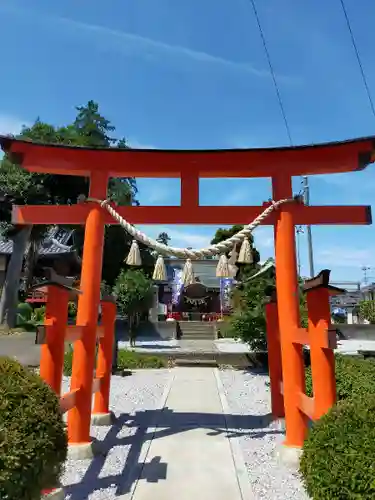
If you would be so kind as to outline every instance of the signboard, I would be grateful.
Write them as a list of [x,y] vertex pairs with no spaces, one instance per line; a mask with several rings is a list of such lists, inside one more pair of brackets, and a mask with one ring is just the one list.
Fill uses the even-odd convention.
[[173,270],[172,294],[172,304],[177,305],[179,302],[181,293],[183,288],[183,284],[182,277],[183,269],[178,267],[174,267]]
[[231,293],[233,282],[233,278],[221,278],[220,281],[220,296],[221,306],[222,312],[228,312],[231,308]]

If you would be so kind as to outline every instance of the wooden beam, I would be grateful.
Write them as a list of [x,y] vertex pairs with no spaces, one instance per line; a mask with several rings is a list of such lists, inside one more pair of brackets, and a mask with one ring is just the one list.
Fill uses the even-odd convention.
[[[168,206],[147,206],[133,207],[124,206],[115,208],[121,216],[134,225],[145,224],[196,224],[219,225],[247,224],[253,221],[258,215],[264,211],[265,207],[261,206],[202,206],[194,207]],[[291,208],[294,218],[295,225],[368,225],[372,223],[370,206],[306,206],[299,204],[292,204]],[[12,220],[13,224],[32,224],[36,225],[61,224],[75,224],[84,225],[90,208],[89,203],[84,205],[60,206],[13,206]],[[276,214],[271,214],[261,225],[274,225],[276,221]],[[116,224],[115,220],[106,211],[105,218],[105,224]]]
[[102,382],[102,377],[98,377],[93,380],[92,389],[92,393],[94,394],[100,390],[101,380]]
[[315,411],[315,402],[313,397],[309,397],[305,394],[304,393],[300,393],[299,409],[306,415],[311,419],[313,419]]
[[365,168],[373,159],[375,137],[372,137],[343,142],[293,147],[226,150],[148,150],[105,148],[106,149],[37,144],[12,138],[0,137],[0,146],[9,154],[12,160],[28,170],[36,172],[88,176],[94,172],[103,171],[103,164],[110,177],[179,177],[182,172],[194,171],[201,177],[271,177],[281,172],[291,176],[308,175],[319,173],[347,172]]
[[[74,342],[82,338],[83,333],[86,326],[74,325],[67,325],[65,332],[65,342]],[[36,339],[35,343],[38,345],[42,345],[47,343],[47,330],[48,326],[52,326],[47,324],[37,325]],[[97,330],[96,332],[97,338],[102,338],[104,335],[104,326],[97,326]]]
[[60,399],[60,408],[63,414],[64,413],[65,413],[74,407],[76,403],[76,396],[80,389],[79,388],[64,394]]
[[296,344],[306,345],[310,345],[309,336],[308,330],[305,328],[297,328],[294,334],[292,342]]

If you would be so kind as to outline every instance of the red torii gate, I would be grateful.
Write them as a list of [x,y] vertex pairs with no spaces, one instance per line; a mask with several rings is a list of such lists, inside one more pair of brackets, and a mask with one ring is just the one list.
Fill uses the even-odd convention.
[[[1,147],[21,167],[33,172],[83,176],[90,177],[89,198],[106,199],[109,177],[181,177],[181,205],[177,207],[115,207],[121,216],[133,224],[247,224],[264,210],[264,206],[199,206],[199,178],[236,177],[272,177],[273,200],[292,198],[292,176],[349,172],[362,169],[375,160],[375,137],[363,138],[350,141],[307,146],[261,149],[213,150],[202,151],[93,149],[88,148],[38,144],[0,136]],[[299,312],[295,241],[295,225],[336,224],[371,224],[371,208],[367,206],[306,206],[301,202],[291,202],[283,205],[262,223],[275,226],[275,241],[277,300],[283,367],[283,385],[286,425],[286,445],[301,447],[306,433],[305,417],[300,408],[298,397],[304,392],[304,370],[301,345],[297,343],[299,328]],[[78,368],[72,375],[72,390],[81,387],[68,429],[70,443],[89,443],[90,415],[96,329],[103,251],[104,225],[116,223],[109,214],[95,202],[68,206],[14,206],[12,219],[15,224],[86,224],[81,279],[81,295],[79,299],[77,321],[88,326],[82,339],[76,341],[75,354],[80,361],[74,365]]]

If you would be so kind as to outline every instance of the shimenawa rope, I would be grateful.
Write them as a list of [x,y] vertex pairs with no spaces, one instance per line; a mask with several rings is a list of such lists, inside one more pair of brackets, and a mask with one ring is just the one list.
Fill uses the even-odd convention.
[[262,223],[273,211],[277,209],[283,204],[298,201],[298,197],[283,199],[276,201],[271,201],[271,205],[267,208],[249,224],[233,236],[221,242],[202,249],[198,249],[178,248],[165,245],[149,237],[145,234],[138,230],[121,216],[110,204],[111,200],[102,200],[90,197],[86,198],[83,195],[79,197],[79,203],[88,202],[98,203],[101,207],[106,209],[113,218],[136,240],[155,250],[160,254],[164,255],[190,259],[199,259],[204,257],[208,257],[224,253],[232,249],[236,244],[241,243],[249,236],[254,229]]

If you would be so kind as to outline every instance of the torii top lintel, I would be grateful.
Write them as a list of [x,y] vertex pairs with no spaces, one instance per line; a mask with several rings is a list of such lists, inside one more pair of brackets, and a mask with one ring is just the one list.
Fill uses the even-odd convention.
[[249,149],[203,150],[157,150],[143,149],[93,148],[35,143],[4,136],[0,136],[0,146],[13,160],[27,170],[34,172],[82,176],[89,176],[93,172],[106,168],[109,176],[116,177],[178,177],[188,172],[195,173],[200,177],[270,177],[283,173],[294,176],[303,175],[337,173],[347,172],[364,169],[368,164],[375,161],[375,136],[345,141],[303,146]]

